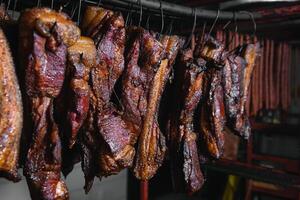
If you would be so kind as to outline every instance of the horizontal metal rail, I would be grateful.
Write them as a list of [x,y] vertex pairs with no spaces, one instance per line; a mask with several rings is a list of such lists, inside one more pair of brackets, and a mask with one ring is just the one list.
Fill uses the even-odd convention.
[[[217,16],[218,11],[214,10],[210,10],[199,8],[184,6],[177,4],[166,2],[164,1],[150,0],[103,0],[101,2],[103,3],[107,3],[120,6],[125,6],[128,8],[133,7],[131,8],[136,9],[138,7],[142,6],[143,9],[149,9],[154,10],[159,12],[161,9],[166,13],[176,16],[185,17],[193,17],[196,15],[197,18],[210,19],[215,19]],[[239,20],[249,20],[250,18],[249,14],[241,12],[237,12],[221,11],[219,13],[219,19],[228,20],[232,19],[235,17]],[[253,13],[254,18],[259,18],[262,16],[261,15],[257,13]],[[91,0],[87,1],[84,2],[90,2],[88,3],[94,2],[95,4],[99,1],[95,0],[93,1]]]
[[227,1],[219,4],[219,7],[221,10],[226,9],[233,8],[235,7],[248,5],[256,3],[287,3],[291,3],[300,2],[300,0],[234,0],[230,1]]

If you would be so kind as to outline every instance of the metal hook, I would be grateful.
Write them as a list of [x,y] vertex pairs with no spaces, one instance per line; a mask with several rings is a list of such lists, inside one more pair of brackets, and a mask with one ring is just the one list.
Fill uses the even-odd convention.
[[131,18],[133,4],[131,2],[130,10],[127,14],[125,23],[125,27],[127,27],[129,24],[130,16]]
[[97,6],[100,7],[98,6],[102,5],[102,0],[99,0]]
[[73,0],[69,0],[68,2],[62,5],[60,5],[59,12],[63,12],[61,11],[68,6],[71,2]]
[[15,0],[14,3],[13,11],[12,16],[13,20],[15,17],[15,13],[18,0]]
[[81,13],[82,1],[83,0],[79,0],[78,14],[77,21],[77,25],[79,25]]
[[80,4],[76,4],[75,7],[73,3],[71,11],[71,18],[73,19],[75,15],[77,9],[79,5]]
[[142,6],[141,0],[139,0],[140,10],[139,21],[138,26],[140,27],[141,26],[142,18],[143,7]]
[[174,20],[170,20],[172,21],[169,23],[169,26],[166,33],[168,34],[166,35],[171,35],[173,27]]
[[150,15],[147,16],[146,25],[145,26],[148,31],[150,28],[149,22],[150,20]]
[[51,0],[51,9],[53,9],[54,5],[54,0]]
[[160,0],[160,4],[161,18],[161,27],[160,34],[162,34],[164,27],[164,16],[162,4],[162,1]]
[[37,0],[37,6],[35,7],[41,7],[41,0]]
[[248,11],[240,11],[240,13],[244,13],[249,15],[253,23],[253,32],[252,37],[255,37],[256,33],[257,27],[254,17],[253,13],[252,13]]
[[194,21],[192,31],[192,35],[194,32],[196,27],[197,21],[196,9],[194,8],[193,7]]
[[223,31],[227,29],[226,28],[232,23],[232,21],[235,17],[235,12],[233,12],[233,19],[231,19],[224,25],[222,29]]
[[194,8],[192,9],[192,13],[194,16],[194,18],[192,30],[189,38],[185,46],[186,49],[187,47],[190,43],[191,41],[196,27],[197,21],[196,9]]
[[201,50],[203,48],[204,42],[203,43],[205,36],[205,31],[207,23],[208,22],[204,21],[202,29],[201,38]]
[[[238,27],[237,22],[236,12],[233,12],[233,19],[235,27],[235,33],[239,32],[238,31]],[[228,46],[233,42],[235,34],[232,34],[232,36],[229,42],[228,41]],[[224,31],[231,22],[231,19],[229,24],[228,22],[223,28]]]
[[148,8],[146,11],[147,18],[145,23],[145,27],[148,31],[150,28],[150,19],[151,15],[148,13],[150,13],[150,9]]
[[9,9],[11,0],[9,0],[7,4],[6,13]]
[[210,35],[219,17],[220,11],[219,9],[218,9],[216,17],[213,23],[209,32],[209,36]]

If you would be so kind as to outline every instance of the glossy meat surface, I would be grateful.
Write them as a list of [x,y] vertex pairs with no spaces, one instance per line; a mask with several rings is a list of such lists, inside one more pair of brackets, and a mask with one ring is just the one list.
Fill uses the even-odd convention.
[[[34,30],[38,32],[41,36],[45,37],[49,37],[55,34],[51,34],[51,30],[56,24],[55,28],[56,35],[60,41],[64,43],[65,45],[70,46],[76,43],[80,36],[80,30],[70,19],[67,15],[62,12],[57,12],[48,8],[31,8],[33,9],[28,9],[22,12],[19,23],[19,30],[23,30],[19,32],[20,42],[20,49],[24,52],[28,52],[31,50],[33,42],[32,31]],[[26,55],[25,55],[21,51],[20,54],[26,56],[24,58],[22,55],[22,59],[27,59]]]
[[[56,44],[59,46],[51,47],[45,47],[47,46],[46,42],[48,42],[47,39],[34,32],[33,35],[34,41],[33,50],[33,54],[29,55],[29,63],[26,69],[26,75],[25,79],[26,83],[27,93],[30,96],[42,96],[55,97],[59,94],[63,84],[66,67],[66,55],[67,47],[63,44]],[[49,51],[45,51],[46,48],[52,49]]]
[[115,83],[122,73],[124,69],[124,56],[123,54],[125,46],[125,34],[124,21],[122,16],[118,12],[109,19],[95,37],[92,37],[96,45],[97,51],[97,60],[96,67],[92,71],[92,89],[97,99],[97,106],[100,113],[101,109],[110,102],[111,95],[112,95]]
[[135,151],[133,147],[130,143],[130,133],[126,123],[124,121],[119,113],[112,107],[107,107],[109,108],[104,109],[101,114],[98,118],[98,126],[99,130],[102,135],[104,142],[102,148],[101,146],[100,154],[99,158],[100,172],[105,176],[118,173],[122,168],[128,167],[132,165],[134,154],[135,156]]
[[96,150],[97,158],[97,176],[106,176],[117,173],[124,168],[132,165],[133,159],[135,152],[134,148],[130,144],[130,131],[123,119],[122,120],[121,114],[115,107],[112,102],[112,95],[115,94],[114,88],[117,81],[121,75],[124,69],[125,30],[123,16],[119,13],[113,13],[107,10],[94,8],[87,8],[95,11],[85,15],[85,21],[83,24],[87,23],[91,24],[94,28],[87,31],[93,39],[96,45],[97,55],[96,65],[91,72],[91,84],[92,92],[91,111],[89,123],[92,123],[88,126],[94,131],[89,131],[91,135],[96,133],[95,138],[101,147]]
[[0,56],[1,54],[0,63],[0,109],[1,113],[0,118],[0,176],[3,176],[11,180],[16,181],[20,179],[17,173],[18,164],[20,139],[22,130],[23,112],[21,94],[18,82],[16,75],[12,57],[6,38],[2,30],[0,28]]
[[32,137],[27,154],[24,169],[24,174],[26,177],[32,199],[58,200],[69,199],[68,191],[64,182],[61,177],[61,167],[62,163],[61,154],[61,140],[58,127],[53,117],[53,101],[60,93],[63,85],[67,62],[67,47],[75,43],[79,36],[80,32],[76,25],[63,14],[47,9],[38,8],[25,11],[21,16],[20,21],[20,27],[22,30],[20,33],[20,50],[23,60],[22,64],[25,71],[26,92],[31,114],[32,128]]
[[215,67],[219,65],[223,65],[224,57],[225,56],[226,56],[224,43],[223,44],[215,39],[209,35],[205,35],[203,39],[203,43],[199,41],[199,42],[196,43],[199,45],[197,45],[194,53],[196,57],[199,57],[200,56],[208,62],[211,62]]
[[205,94],[203,105],[201,107],[200,128],[202,137],[206,144],[208,152],[212,157],[216,158],[220,158],[223,152],[224,144],[224,132],[226,120],[224,100],[223,93],[223,88],[221,84],[221,71],[217,69],[213,68],[208,70],[205,74],[205,79],[203,83]]
[[89,82],[91,69],[95,66],[96,58],[96,49],[93,40],[87,37],[81,36],[79,40],[75,44],[68,48],[67,66],[64,85],[60,94],[55,101],[55,117],[59,124],[60,131],[62,136],[63,152],[63,162],[62,173],[66,176],[72,171],[75,164],[81,161],[81,153],[80,140],[77,135],[83,132],[83,126],[86,121],[89,109],[90,99],[90,89]]
[[[250,121],[249,123],[248,114],[250,113],[246,113],[246,102],[248,99],[250,83],[252,75],[256,60],[259,54],[259,43],[255,43],[257,44],[249,44],[245,46],[241,53],[241,55],[245,60],[247,64],[245,70],[243,78],[243,93],[241,107],[240,111],[241,113],[237,116],[241,119],[243,119],[242,126],[240,133],[243,137],[247,139],[250,136],[251,132]],[[237,125],[238,128],[241,125]]]
[[180,59],[176,67],[175,75],[174,92],[175,93],[180,96],[175,104],[174,113],[171,117],[171,126],[170,131],[171,141],[170,145],[171,159],[171,167],[173,179],[173,184],[178,191],[181,179],[184,179],[186,191],[189,193],[193,193],[197,191],[202,187],[204,180],[200,167],[197,145],[197,135],[194,125],[194,115],[197,107],[200,101],[203,97],[202,85],[205,66],[206,62],[202,59],[194,59],[193,53],[193,49],[187,49],[181,52]]
[[249,120],[245,109],[246,103],[248,96],[248,90],[255,62],[259,47],[258,44],[249,44],[236,48],[235,54],[230,56],[226,59],[224,68],[223,69],[223,79],[222,83],[224,88],[225,97],[226,113],[228,119],[227,123],[229,128],[239,135],[247,139],[250,135],[251,131]]
[[105,24],[107,20],[109,20],[113,14],[113,12],[109,10],[100,7],[94,6],[87,6],[84,16],[82,21],[81,28],[85,35],[89,35],[91,37],[95,37]]
[[145,30],[141,30],[136,39],[140,41],[140,50],[142,50],[139,54],[140,56],[138,62],[140,66],[135,65],[137,72],[140,72],[137,78],[142,77],[142,81],[138,82],[134,82],[139,86],[143,87],[143,94],[137,98],[145,100],[144,104],[145,104],[146,111],[144,116],[142,116],[142,128],[138,140],[138,145],[136,161],[134,165],[134,173],[137,178],[143,180],[147,180],[153,177],[157,170],[161,165],[163,161],[166,148],[164,136],[161,133],[157,120],[157,115],[161,96],[164,88],[165,76],[168,65],[168,60],[164,59],[165,53],[162,44],[154,38],[150,33]]
[[225,96],[224,94],[227,114],[229,118],[231,120],[236,117],[239,111],[241,104],[241,97],[243,94],[243,81],[244,71],[246,63],[244,59],[242,57],[233,55],[227,58],[225,62],[225,65],[223,69],[223,80],[222,80]]
[[89,108],[90,89],[89,84],[89,76],[91,68],[93,68],[96,62],[96,49],[93,41],[89,38],[85,37],[81,37],[74,45],[68,48],[68,78],[71,80],[67,86],[69,90],[67,97],[69,99],[68,104],[67,119],[69,131],[69,146],[71,147],[75,144],[78,132],[86,118]]
[[58,128],[52,117],[53,113],[53,106],[51,98],[44,97],[31,98],[32,118],[35,127],[33,141],[27,153],[27,160],[25,164],[24,174],[26,177],[32,199],[37,200],[43,199],[44,200],[62,200],[69,199],[69,196],[66,184],[64,182],[61,178],[61,144],[58,131]]

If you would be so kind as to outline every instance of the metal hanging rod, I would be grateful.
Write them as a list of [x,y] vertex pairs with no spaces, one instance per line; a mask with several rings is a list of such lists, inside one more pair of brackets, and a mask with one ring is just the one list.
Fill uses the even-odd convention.
[[227,1],[219,4],[219,7],[221,10],[226,9],[233,8],[239,6],[243,6],[252,4],[257,3],[270,3],[268,4],[275,3],[291,3],[300,2],[300,0],[230,0],[232,1]]
[[[133,10],[135,10],[131,13],[139,13],[139,9],[141,9],[137,6],[132,6],[128,7],[127,5],[129,4],[119,1],[117,2],[120,2],[120,6],[119,4],[116,4],[113,2],[109,4],[111,5],[105,4],[100,5],[105,8],[110,9],[114,9],[114,8],[119,11],[129,12]],[[160,11],[155,10],[151,9],[146,9],[146,16],[149,13],[151,13],[151,16],[156,17],[161,17]],[[171,15],[168,15],[164,17],[171,20],[177,20],[181,19],[180,17]],[[86,3],[94,5],[98,5],[99,4],[91,0],[83,0],[84,3]],[[115,5],[119,7],[114,7]],[[113,4],[113,8],[112,7]]]
[[[124,6],[129,7],[133,4],[137,8],[141,4],[144,9],[147,9],[160,10],[161,8],[166,12],[176,16],[189,17],[193,17],[195,14],[198,18],[211,19],[215,19],[217,15],[217,11],[203,9],[201,8],[196,8],[184,6],[176,4],[163,1],[151,0],[121,0],[123,1],[117,0],[102,0],[102,3],[108,3],[120,6]],[[235,12],[224,11],[220,11],[219,15],[219,19],[228,20],[233,19],[235,14],[236,19],[241,20],[249,20],[249,14],[238,12],[233,13]],[[261,15],[257,13],[253,13],[254,18],[259,18],[262,16]],[[97,3],[97,1],[91,1],[91,0],[88,2],[92,2]]]

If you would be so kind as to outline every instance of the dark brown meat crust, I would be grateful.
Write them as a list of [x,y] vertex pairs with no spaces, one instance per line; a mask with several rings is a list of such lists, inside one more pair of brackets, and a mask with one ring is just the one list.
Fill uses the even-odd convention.
[[70,46],[76,43],[80,36],[80,30],[70,19],[67,15],[61,12],[59,13],[52,10],[48,8],[31,8],[33,9],[28,9],[22,12],[21,16],[19,20],[19,24],[20,34],[20,49],[20,53],[22,60],[27,60],[26,52],[28,53],[32,49],[33,39],[32,31],[35,29],[41,36],[46,37],[51,36],[51,28],[53,28],[56,23],[56,28],[55,32],[56,32],[60,39],[65,45]]
[[171,161],[171,167],[174,186],[178,189],[181,181],[180,178],[182,175],[185,181],[186,189],[189,193],[193,193],[199,190],[204,183],[204,179],[200,167],[197,145],[197,135],[194,129],[194,113],[203,95],[202,88],[203,77],[204,75],[203,70],[205,67],[206,62],[202,59],[194,60],[192,49],[187,49],[181,53],[179,61],[175,73],[174,93],[180,94],[181,98],[174,104],[177,108],[174,108],[170,123],[171,127],[170,131],[171,141],[170,145]]
[[236,125],[236,130],[239,130],[240,135],[245,138],[248,139],[251,133],[251,129],[247,111],[246,110],[246,102],[248,98],[248,95],[250,83],[252,75],[256,60],[258,56],[260,47],[259,48],[259,43],[255,43],[257,44],[248,44],[242,47],[240,56],[241,56],[245,59],[246,63],[247,63],[244,71],[243,80],[243,86],[242,91],[243,91],[241,99],[241,107],[240,112],[237,117],[239,119],[237,124]]
[[[136,74],[136,81],[132,81],[132,83],[143,88],[142,95],[137,98],[143,100],[145,110],[145,114],[142,118],[142,122],[141,131],[139,135],[136,161],[134,167],[134,173],[136,177],[142,180],[147,180],[154,176],[157,170],[161,165],[163,161],[166,149],[164,136],[161,134],[157,120],[157,116],[160,100],[164,87],[164,78],[168,64],[168,60],[164,59],[165,55],[163,47],[148,31],[141,29],[139,34],[137,36],[136,40],[139,40],[140,46],[139,58],[138,63],[134,67]],[[133,84],[131,87],[136,88]]]
[[140,35],[140,31],[136,30],[137,31],[129,30],[127,28],[127,34],[130,38],[127,44],[130,48],[126,53],[125,63],[126,69],[123,76],[122,83],[122,102],[124,109],[123,119],[126,119],[126,122],[131,129],[131,133],[130,138],[132,146],[137,142],[138,137],[142,128],[142,120],[145,115],[147,107],[147,100],[145,97],[145,87],[146,76],[142,69],[139,65],[139,59],[140,55],[141,43],[139,39]]
[[17,78],[16,76],[13,62],[9,46],[2,30],[0,29],[0,76],[1,79],[0,84],[0,108],[1,112],[0,119],[0,175],[17,182],[20,178],[17,172],[19,154],[21,131],[22,133],[23,110],[22,103],[21,94]]
[[98,34],[99,30],[104,26],[106,21],[113,15],[113,12],[109,10],[100,7],[94,6],[87,6],[86,10],[85,11],[81,26],[81,29],[85,35],[89,35],[91,37],[95,37],[96,34]]
[[[40,91],[35,87],[34,91],[37,93],[32,93],[32,85],[28,85],[29,84],[35,84],[35,81],[27,81],[27,92],[31,102],[31,109],[34,131],[32,143],[27,154],[27,160],[25,164],[24,173],[27,178],[31,193],[32,199],[68,199],[68,194],[66,186],[63,181],[60,180],[61,150],[60,139],[58,133],[58,129],[52,117],[53,111],[52,98],[45,96],[48,94],[58,95],[62,86],[63,80],[59,80],[55,83],[61,83],[54,86],[49,82],[50,87],[41,87]],[[34,33],[34,43],[33,54],[29,56],[30,60],[26,72],[26,77],[32,77],[34,72],[37,78],[38,79],[43,80],[44,75],[47,80],[47,68],[54,69],[52,66],[55,66],[55,69],[61,72],[61,76],[56,78],[64,79],[64,72],[66,64],[66,57],[67,49],[65,45],[61,44],[58,48],[59,50],[54,53],[45,51],[45,47],[46,39]],[[46,74],[40,74],[30,70],[30,69],[46,69]],[[39,55],[44,53],[44,57]],[[41,61],[42,58],[46,59]]]
[[242,89],[243,87],[243,80],[244,70],[246,63],[246,62],[242,57],[234,55],[232,55],[227,58],[225,62],[225,65],[223,69],[223,73],[222,82],[224,89],[224,93],[226,109],[226,113],[229,119],[233,121],[237,121],[235,119],[239,111],[241,105],[241,101],[240,100],[243,93]]
[[27,160],[25,164],[24,175],[26,176],[32,199],[41,200],[39,199],[52,200],[58,200],[69,199],[67,187],[63,180],[61,180],[61,145],[57,126],[52,118],[53,110],[52,99],[47,97],[39,97],[35,98],[31,98],[32,117],[34,124],[35,130],[33,138],[33,142],[27,154]]
[[[40,96],[55,97],[59,94],[63,84],[66,66],[66,57],[65,59],[67,47],[63,44],[53,44],[56,46],[52,48],[52,44],[48,45],[49,40],[56,40],[53,38],[46,39],[34,31],[34,45],[33,49],[34,53],[29,56],[29,63],[26,69],[26,75],[25,79],[26,83],[27,93],[28,96]],[[44,51],[47,47],[48,51]]]
[[56,108],[55,112],[56,118],[59,123],[60,132],[63,138],[63,173],[66,177],[71,172],[75,164],[80,161],[80,153],[81,149],[77,137],[80,130],[82,133],[82,127],[88,115],[90,99],[90,85],[89,87],[90,70],[95,66],[96,60],[96,49],[93,40],[87,37],[81,37],[75,44],[68,48],[68,62],[64,86],[58,98],[56,98],[55,104]]
[[221,84],[222,76],[220,70],[214,68],[210,68],[205,74],[203,88],[205,95],[201,108],[201,115],[200,120],[201,134],[206,144],[207,149],[210,155],[215,158],[220,158],[223,152],[224,144],[224,131],[226,121],[225,112],[225,108],[223,94],[223,88]]
[[216,40],[212,37],[208,35],[205,35],[203,39],[203,41],[202,43],[200,38],[198,42],[197,40],[197,45],[194,53],[195,57],[200,57],[204,59],[208,62],[209,62],[216,67],[224,64],[224,58],[226,55],[225,49],[225,45]]
[[223,69],[223,79],[222,83],[224,88],[225,96],[226,114],[228,119],[227,122],[228,127],[232,129],[235,133],[247,139],[250,135],[251,131],[249,120],[246,111],[246,103],[248,96],[248,92],[251,78],[255,62],[259,47],[258,44],[250,44],[238,47],[235,51],[235,54],[228,57],[225,62],[225,66]]
[[29,187],[32,199],[58,200],[69,199],[67,188],[64,182],[61,178],[61,142],[57,125],[53,118],[53,100],[58,96],[62,89],[67,61],[67,47],[75,43],[80,36],[80,32],[76,25],[63,14],[47,9],[38,9],[25,10],[20,19],[20,49],[23,66],[25,70],[26,92],[30,108],[33,132],[32,136],[32,140],[28,150],[25,164],[24,171]]
[[[109,148],[106,151],[104,148],[100,149],[99,161],[100,173],[101,176],[106,176],[117,173],[123,168],[131,166],[135,152],[134,148],[130,144],[130,131],[125,123],[120,116],[117,116],[114,108],[110,105],[110,101],[114,88],[116,82],[121,75],[124,69],[124,59],[125,37],[124,21],[122,17],[119,13],[116,13],[107,21],[108,27],[106,35],[102,36],[98,35],[95,42],[99,41],[97,48],[99,63],[95,71],[94,75],[92,74],[95,95],[97,99],[97,108],[98,112],[97,127],[102,138]],[[109,166],[113,166],[117,164],[118,168],[114,167],[110,168]],[[121,142],[120,137],[124,137]],[[99,40],[100,36],[102,40]],[[115,164],[111,162],[117,162]],[[117,129],[113,127],[118,127]],[[106,158],[110,157],[110,159]]]
[[92,91],[90,94],[90,104],[88,114],[86,121],[84,125],[84,131],[79,140],[79,142],[81,150],[81,164],[82,170],[84,174],[85,179],[85,183],[84,188],[86,193],[88,193],[92,186],[95,177],[99,170],[98,163],[97,164],[98,153],[98,149],[100,145],[95,133],[96,131],[94,124],[94,115],[96,111],[96,98],[94,97]]
[[69,142],[69,146],[71,147],[75,144],[78,132],[86,118],[89,108],[90,89],[88,81],[91,68],[93,68],[96,62],[96,49],[93,41],[89,38],[85,37],[81,37],[74,45],[68,48],[68,75],[70,79],[68,86],[70,89],[68,97],[68,104],[67,119],[69,131],[68,132],[70,137]]
[[[112,96],[116,82],[121,75],[124,69],[125,30],[123,16],[119,13],[113,13],[110,11],[89,7],[87,11],[91,9],[91,13],[85,14],[85,23],[92,24],[93,28],[87,31],[93,39],[96,45],[97,51],[97,56],[96,67],[92,69],[91,74],[92,99],[90,108],[92,108],[89,121],[90,125],[88,125],[92,131],[87,131],[91,134],[97,133],[94,137],[101,146],[96,150],[97,158],[97,176],[106,176],[117,173],[124,168],[132,165],[133,159],[135,152],[134,148],[130,144],[130,131],[126,123],[122,119],[121,115],[114,106],[111,101]],[[90,167],[84,167],[87,169]]]

